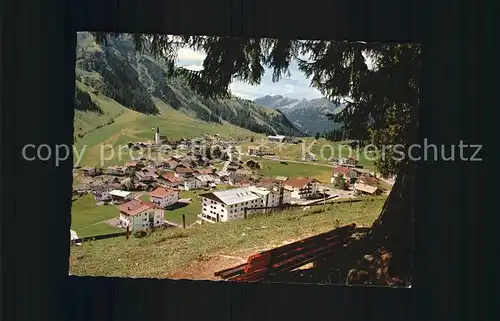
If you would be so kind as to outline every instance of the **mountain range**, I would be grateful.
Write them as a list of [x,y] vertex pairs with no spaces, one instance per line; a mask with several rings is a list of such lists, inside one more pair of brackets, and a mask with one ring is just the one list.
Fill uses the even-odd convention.
[[331,102],[326,98],[308,99],[294,99],[278,95],[267,95],[254,100],[255,103],[260,105],[279,110],[293,123],[296,128],[309,135],[315,135],[316,132],[323,133],[329,130],[341,128],[341,123],[335,123],[328,119],[327,114],[335,114],[343,110],[345,106],[341,104],[335,104]]
[[[148,54],[147,50],[141,53],[136,51],[131,37],[126,35],[108,39],[107,44],[98,44],[92,34],[87,32],[77,33],[76,64],[75,123],[75,132],[80,138],[88,133],[112,123],[126,111],[127,116],[132,111],[148,117],[169,117],[174,120],[171,127],[181,126],[175,117],[181,117],[183,121],[192,120],[191,127],[200,128],[204,126],[228,125],[232,128],[239,127],[252,132],[271,135],[276,134],[302,136],[302,132],[296,128],[280,110],[265,107],[248,100],[237,97],[222,100],[204,98],[191,90],[183,78],[167,78],[168,68],[163,61]],[[134,127],[134,131],[140,130]]]

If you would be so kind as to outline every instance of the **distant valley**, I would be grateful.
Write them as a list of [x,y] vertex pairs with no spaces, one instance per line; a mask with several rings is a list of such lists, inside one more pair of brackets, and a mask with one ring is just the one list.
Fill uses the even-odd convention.
[[302,99],[303,100],[289,98],[279,95],[267,95],[254,100],[255,103],[260,105],[279,110],[292,122],[295,127],[310,136],[314,135],[318,132],[322,134],[326,131],[341,127],[341,123],[335,123],[328,119],[326,115],[330,113],[335,114],[343,110],[344,105],[335,105],[325,98],[311,99],[312,100]]

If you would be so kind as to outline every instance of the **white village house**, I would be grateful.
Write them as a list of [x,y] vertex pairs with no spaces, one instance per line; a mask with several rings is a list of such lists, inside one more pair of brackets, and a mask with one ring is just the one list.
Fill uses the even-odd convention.
[[311,152],[307,152],[303,155],[302,160],[307,161],[317,161],[317,158],[315,154]]
[[291,197],[297,199],[306,199],[311,198],[317,195],[318,191],[319,183],[318,181],[312,178],[292,178],[284,182],[283,185],[287,188],[291,190]]
[[109,194],[113,202],[119,203],[123,203],[128,201],[132,199],[133,194],[131,192],[119,190],[113,190],[109,192]]
[[358,160],[356,158],[352,157],[343,157],[345,158],[341,158],[339,162],[339,165],[344,166],[356,166],[358,164]]
[[92,193],[97,201],[107,201],[111,200],[111,196],[109,193],[115,189],[117,187],[113,186],[105,185],[103,185],[93,188]]
[[291,190],[287,188],[276,186],[274,186],[270,189],[263,187],[250,186],[249,189],[253,192],[260,196],[263,200],[263,207],[276,207],[285,204],[291,204]]
[[285,142],[284,141],[286,137],[287,136],[281,135],[275,135],[273,136],[269,136],[267,137],[269,141],[281,143],[281,142]]
[[150,193],[151,202],[157,206],[161,208],[165,208],[169,206],[178,202],[179,196],[179,191],[174,189],[166,188],[159,187]]
[[350,167],[340,166],[338,166],[333,168],[331,179],[330,178],[330,183],[335,183],[335,181],[336,177],[341,176],[345,179],[348,184],[349,184],[352,178],[357,178],[358,175],[356,171],[352,170],[354,169]]
[[207,174],[204,174],[200,175],[196,175],[195,178],[199,183],[197,184],[201,187],[207,187],[210,183],[214,182],[214,180],[212,176]]
[[198,189],[202,187],[202,183],[201,181],[196,179],[197,178],[186,178],[184,181],[184,190],[188,191],[191,190]]
[[258,154],[261,150],[260,146],[249,146],[247,150],[248,155],[249,155],[253,156],[258,155]]
[[163,225],[164,220],[164,210],[159,208],[155,207],[153,203],[136,200],[135,199],[119,206],[120,213],[119,220],[119,224],[124,227],[129,227],[131,232],[132,231]]
[[81,241],[79,241],[80,239],[76,232],[74,230],[70,230],[70,243],[73,244],[77,245],[81,245]]

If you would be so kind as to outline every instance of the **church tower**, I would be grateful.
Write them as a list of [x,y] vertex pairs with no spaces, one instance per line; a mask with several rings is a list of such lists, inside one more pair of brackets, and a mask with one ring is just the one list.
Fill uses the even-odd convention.
[[158,125],[156,130],[155,137],[155,144],[160,144],[160,138],[159,127]]

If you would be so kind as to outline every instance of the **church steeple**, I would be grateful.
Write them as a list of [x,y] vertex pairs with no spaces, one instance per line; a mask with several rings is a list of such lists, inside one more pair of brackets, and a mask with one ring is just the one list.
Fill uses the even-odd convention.
[[159,129],[159,125],[158,125],[156,130],[155,137],[155,142],[156,144],[160,144],[160,136]]

